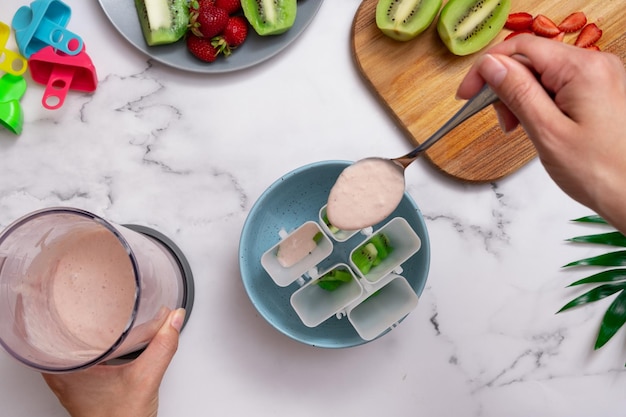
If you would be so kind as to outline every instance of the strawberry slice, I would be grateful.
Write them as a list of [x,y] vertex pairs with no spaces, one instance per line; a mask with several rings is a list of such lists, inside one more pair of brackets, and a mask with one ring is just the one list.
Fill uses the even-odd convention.
[[533,21],[533,16],[526,12],[518,12],[509,14],[505,23],[504,28],[514,31],[519,31],[528,30],[531,28]]
[[547,37],[551,38],[558,35],[561,32],[555,23],[549,18],[543,15],[539,14],[534,18],[532,23],[531,28],[535,34],[540,36]]
[[574,44],[579,47],[584,48],[594,45],[602,36],[602,31],[595,23],[591,23],[586,25],[581,31],[576,40]]
[[570,33],[576,32],[583,28],[587,22],[586,15],[582,12],[574,12],[565,18],[558,26],[558,27],[561,32]]
[[529,34],[534,35],[534,33],[532,30],[526,29],[528,30],[520,30],[514,31],[508,34],[504,39],[505,41],[519,35],[524,34]]
[[584,48],[585,49],[596,51],[600,51],[600,48],[596,45],[594,44]]

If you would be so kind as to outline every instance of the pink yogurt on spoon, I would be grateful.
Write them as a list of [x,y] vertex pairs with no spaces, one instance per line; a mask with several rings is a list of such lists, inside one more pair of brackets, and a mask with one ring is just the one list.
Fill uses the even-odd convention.
[[367,158],[358,161],[345,169],[340,175],[330,192],[326,209],[329,222],[340,229],[345,230],[356,230],[375,225],[383,220],[393,212],[399,204],[404,194],[405,188],[404,170],[402,166],[389,159],[379,158]]

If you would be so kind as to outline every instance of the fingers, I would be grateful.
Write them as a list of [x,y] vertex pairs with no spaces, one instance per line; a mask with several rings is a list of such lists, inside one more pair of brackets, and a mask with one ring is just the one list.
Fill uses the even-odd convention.
[[515,129],[519,124],[517,117],[501,102],[497,102],[493,104],[496,112],[499,124],[502,130],[507,133]]
[[[589,52],[582,49],[562,42],[558,42],[542,37],[530,35],[521,35],[495,45],[488,50],[486,54],[496,56],[501,55],[512,57],[539,76],[543,84],[549,91],[556,92],[575,76],[576,67],[584,64],[585,59],[583,55]],[[480,58],[470,70],[463,83],[467,82],[474,86],[480,84],[481,74],[477,73]],[[492,82],[498,82],[490,79],[489,84],[493,86]],[[478,90],[467,93],[471,96]],[[470,98],[463,94],[463,98]]]
[[536,139],[540,138],[545,141],[551,138],[567,137],[569,131],[575,128],[575,124],[564,110],[558,107],[552,96],[575,77],[576,73],[571,69],[576,67],[572,62],[580,61],[580,56],[572,57],[579,52],[577,48],[547,39],[539,39],[535,36],[522,36],[501,43],[489,50],[487,54],[479,57],[460,85],[457,94],[461,98],[468,98],[477,92],[484,82],[488,83],[498,96],[504,105],[496,106],[500,123],[504,131],[508,131],[515,127],[519,120],[531,139],[538,145]]
[[161,378],[165,372],[178,348],[179,334],[183,324],[185,316],[185,310],[181,308],[171,311],[164,323],[141,355],[135,361],[140,373],[147,372],[158,376],[159,384]]

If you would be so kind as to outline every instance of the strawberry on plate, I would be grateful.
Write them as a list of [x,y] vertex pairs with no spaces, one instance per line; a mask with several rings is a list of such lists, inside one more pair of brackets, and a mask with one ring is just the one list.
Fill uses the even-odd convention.
[[193,9],[190,15],[190,24],[192,33],[199,37],[211,38],[221,33],[227,25],[229,17],[228,13],[223,9],[215,6],[212,2],[204,0],[197,9]]
[[226,10],[229,15],[233,15],[241,10],[241,0],[214,0],[215,6],[216,6]]
[[208,62],[214,62],[219,54],[219,49],[212,45],[212,43],[210,39],[199,37],[192,33],[188,33],[186,40],[186,45],[189,52],[197,58],[203,61]]
[[243,44],[247,37],[248,31],[248,22],[244,16],[233,16],[229,18],[227,26],[220,35],[213,38],[212,43],[214,47],[219,48],[217,49],[227,57],[231,54],[232,50]]
[[248,31],[248,23],[245,17],[241,16],[232,16],[229,20],[222,34],[222,35],[229,46],[232,48],[239,46],[244,42],[247,37]]

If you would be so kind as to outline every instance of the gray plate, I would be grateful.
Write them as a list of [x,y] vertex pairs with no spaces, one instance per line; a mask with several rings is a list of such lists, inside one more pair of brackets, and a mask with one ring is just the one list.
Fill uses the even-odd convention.
[[192,56],[187,50],[183,40],[169,45],[147,46],[141,30],[133,0],[99,0],[100,5],[115,28],[135,47],[156,61],[172,67],[187,71],[199,73],[223,73],[239,70],[253,66],[271,58],[280,52],[295,40],[306,28],[318,12],[323,0],[299,0],[296,20],[293,27],[286,32],[280,35],[260,37],[251,27],[245,43],[236,50],[228,57],[219,57],[214,63],[205,63]]

